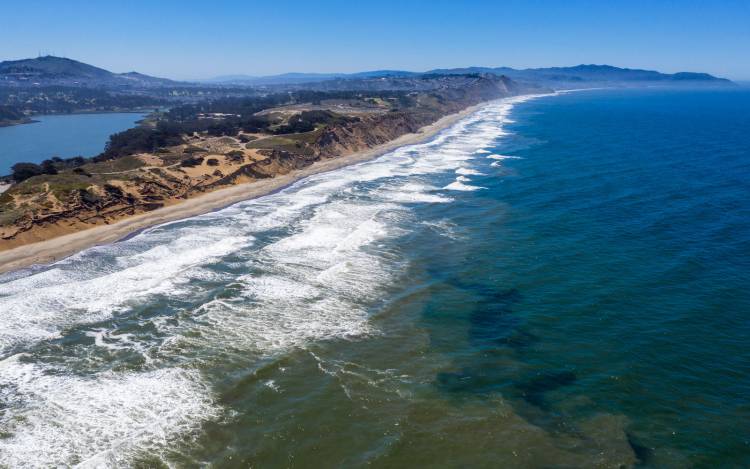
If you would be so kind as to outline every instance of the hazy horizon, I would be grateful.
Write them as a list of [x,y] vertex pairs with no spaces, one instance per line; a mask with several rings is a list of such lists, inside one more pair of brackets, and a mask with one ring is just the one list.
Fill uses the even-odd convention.
[[6,25],[0,33],[0,60],[13,60],[49,54],[71,58],[116,72],[136,71],[150,75],[180,80],[197,80],[229,75],[263,76],[294,72],[307,73],[347,73],[383,69],[422,71],[433,69],[475,66],[526,68],[602,64],[672,73],[681,71],[704,72],[738,81],[750,80],[750,64],[745,57],[750,38],[750,4],[739,2],[674,4],[670,2],[616,2],[605,5],[594,2],[508,2],[501,5],[483,1],[466,2],[460,6],[440,1],[424,5],[404,5],[389,1],[371,5],[353,5],[338,1],[319,3],[290,2],[283,5],[252,4],[230,1],[209,8],[198,2],[163,2],[158,5],[137,1],[127,5],[92,5],[77,1],[61,5],[44,0],[43,4],[15,4],[6,10]]

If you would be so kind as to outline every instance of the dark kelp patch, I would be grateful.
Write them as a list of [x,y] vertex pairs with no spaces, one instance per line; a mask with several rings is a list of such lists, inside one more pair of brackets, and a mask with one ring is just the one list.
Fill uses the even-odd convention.
[[573,384],[577,380],[577,376],[571,371],[566,370],[562,371],[543,372],[538,374],[529,380],[518,385],[517,388],[522,398],[529,403],[538,407],[545,407],[545,394],[563,387]]

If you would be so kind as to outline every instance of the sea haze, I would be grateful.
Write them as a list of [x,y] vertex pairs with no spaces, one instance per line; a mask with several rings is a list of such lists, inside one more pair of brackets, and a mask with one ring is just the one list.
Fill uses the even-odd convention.
[[750,90],[601,90],[509,99],[491,103],[427,143],[403,147],[376,160],[308,178],[283,191],[210,214],[155,227],[119,243],[92,248],[56,264],[0,276],[0,466],[207,464],[268,466],[445,466],[491,467],[500,459],[531,467],[620,466],[639,462],[657,467],[744,465],[747,461],[750,378],[750,293],[750,225]]

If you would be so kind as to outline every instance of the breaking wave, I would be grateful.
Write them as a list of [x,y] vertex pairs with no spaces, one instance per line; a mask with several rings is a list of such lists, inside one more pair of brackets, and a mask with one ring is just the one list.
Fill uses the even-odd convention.
[[[416,227],[412,207],[416,204],[446,204],[455,200],[445,192],[475,190],[468,176],[483,176],[473,166],[503,132],[502,125],[514,103],[528,99],[522,96],[489,104],[426,143],[399,148],[376,160],[307,178],[276,194],[240,203],[213,213],[155,227],[119,243],[93,248],[47,267],[0,277],[0,352],[5,358],[0,364],[0,433],[0,466],[126,465],[141,450],[155,455],[199,430],[202,424],[223,414],[213,395],[211,381],[201,369],[204,360],[222,360],[235,351],[234,360],[258,360],[324,339],[351,339],[375,333],[367,319],[387,288],[396,282],[406,266],[385,241],[398,238]],[[432,184],[447,175],[456,179],[442,188]]]

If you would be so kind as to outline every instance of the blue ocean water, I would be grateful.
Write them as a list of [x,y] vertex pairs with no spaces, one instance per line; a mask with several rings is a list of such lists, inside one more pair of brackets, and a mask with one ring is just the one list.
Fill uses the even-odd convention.
[[[563,420],[571,416],[606,412],[627,417],[627,434],[643,463],[741,467],[750,463],[750,304],[750,130],[750,89],[725,91],[605,90],[574,93],[536,100],[515,108],[510,137],[501,140],[496,150],[523,159],[505,161],[503,177],[490,176],[476,182],[490,189],[475,194],[473,205],[493,208],[489,217],[467,209],[467,230],[480,235],[466,254],[472,267],[448,271],[471,277],[470,297],[485,290],[493,292],[470,320],[474,331],[465,347],[477,354],[456,360],[461,371],[438,380],[450,392],[516,394],[533,406],[544,408]],[[497,366],[494,354],[488,359],[484,350],[511,352],[523,365],[520,370]],[[434,310],[443,311],[445,303],[437,299]]]
[[750,249],[750,90],[595,90],[491,103],[428,143],[404,147],[371,162],[308,178],[281,192],[206,215],[159,226],[115,244],[93,248],[58,263],[0,276],[0,464],[12,465],[197,465],[279,467],[746,467],[750,461],[749,253]]
[[102,151],[110,135],[132,127],[146,115],[142,113],[101,113],[97,114],[75,114],[34,116],[35,123],[0,128],[0,175],[8,175],[13,164],[20,162],[29,162],[38,163],[55,156],[66,158],[77,156],[91,157],[96,155]]

